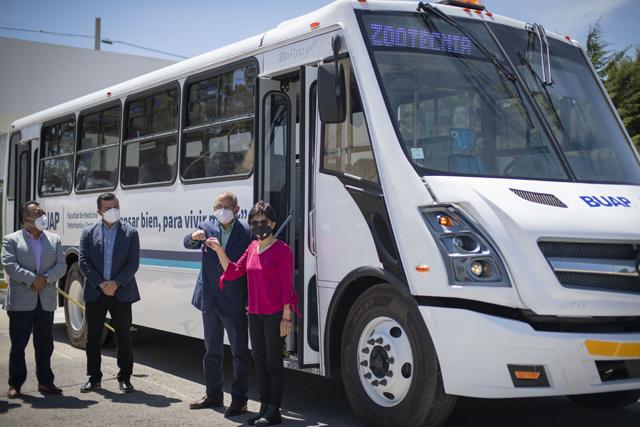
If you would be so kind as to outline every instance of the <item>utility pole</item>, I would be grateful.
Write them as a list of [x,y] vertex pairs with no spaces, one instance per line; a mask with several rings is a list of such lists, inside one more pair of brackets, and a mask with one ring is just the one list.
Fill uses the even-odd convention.
[[95,31],[94,50],[100,51],[101,35],[101,18],[96,16],[95,21]]

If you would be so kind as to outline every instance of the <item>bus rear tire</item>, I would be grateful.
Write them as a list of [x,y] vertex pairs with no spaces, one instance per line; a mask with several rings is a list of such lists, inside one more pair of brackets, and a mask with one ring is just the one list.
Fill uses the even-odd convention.
[[621,408],[635,403],[640,400],[640,390],[627,390],[614,392],[578,395],[573,395],[567,396],[568,399],[577,404],[586,407],[600,409],[612,409]]
[[347,396],[356,415],[368,426],[438,426],[445,422],[455,407],[456,397],[445,394],[439,365],[435,349],[415,301],[411,297],[403,295],[388,284],[379,284],[365,291],[352,306],[344,326],[341,361],[343,382]]
[[[64,305],[66,329],[69,340],[72,346],[80,349],[84,349],[86,345],[88,330],[86,320],[84,314],[84,310],[65,298]],[[77,301],[83,304],[84,277],[80,270],[77,262],[71,265],[67,272],[64,291]],[[114,335],[105,328],[103,328],[102,341],[102,345],[109,346],[114,342]]]

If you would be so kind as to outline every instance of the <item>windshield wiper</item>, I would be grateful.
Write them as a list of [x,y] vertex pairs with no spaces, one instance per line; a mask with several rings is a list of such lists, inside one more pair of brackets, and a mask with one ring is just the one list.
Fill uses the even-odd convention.
[[[510,97],[518,100],[520,108],[526,118],[528,127],[530,129],[534,128],[533,122],[528,110],[525,105],[523,96],[516,82],[518,78],[517,74],[508,69],[489,48],[488,48],[472,33],[452,18],[440,10],[429,3],[419,2],[417,10],[433,14],[455,28],[469,39],[494,66],[501,79],[504,88]],[[437,29],[435,25],[429,20],[427,16],[420,14],[427,27]],[[462,60],[464,64],[471,68],[473,68],[465,59],[458,54],[453,55]],[[516,89],[512,88],[515,84]]]
[[558,111],[554,104],[550,94],[547,88],[548,84],[537,75],[528,59],[520,51],[516,51],[520,60],[527,68],[535,81],[541,90],[538,92],[544,94],[545,99],[549,109],[552,113],[554,117],[555,124],[558,129],[564,133],[564,128]]
[[[528,99],[540,120],[544,130],[555,149],[559,159],[563,166],[567,175],[572,181],[576,181],[576,177],[570,165],[568,160],[565,156],[559,141],[553,131],[549,122],[544,114],[540,105],[532,93],[530,89],[521,78],[520,80]],[[485,22],[484,24],[488,32],[502,52],[512,68],[520,75],[515,66],[489,25]],[[559,115],[550,97],[545,85],[542,85],[548,101],[561,126],[562,125],[559,119]],[[529,66],[530,73],[533,71],[527,60],[526,62]],[[566,138],[566,134],[563,129],[562,133]],[[533,73],[536,78],[537,76],[535,73]]]
[[[553,81],[551,72],[550,55],[550,48],[545,29],[542,25],[535,23],[533,24],[527,24],[527,29],[530,31],[529,36],[533,33],[537,35],[540,45],[540,55],[542,75],[542,86],[548,86],[553,85]],[[527,48],[527,53],[533,44],[529,40]],[[546,67],[545,64],[545,48],[546,50]]]
[[499,72],[505,77],[512,82],[517,81],[517,75],[503,65],[494,53],[490,50],[474,35],[452,18],[440,10],[429,3],[419,2],[417,10],[419,12],[421,11],[434,14],[435,15],[447,23],[455,28],[467,37],[494,65]]

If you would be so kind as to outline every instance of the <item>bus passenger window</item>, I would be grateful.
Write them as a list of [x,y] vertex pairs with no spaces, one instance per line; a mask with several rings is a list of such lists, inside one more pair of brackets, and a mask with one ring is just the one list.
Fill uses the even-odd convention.
[[178,88],[158,93],[129,103],[128,108],[128,116],[127,139],[138,138],[156,133],[174,130],[177,128],[178,114],[177,116],[178,96]]
[[121,181],[123,186],[158,183],[169,183],[174,180],[177,162],[178,88],[172,88],[127,103],[126,111],[127,115],[127,128],[125,134],[127,138],[123,143],[123,162],[121,174]]
[[254,83],[257,72],[255,65],[248,65],[188,84],[188,99],[186,104],[188,108],[182,146],[181,175],[185,181],[239,175],[246,175],[251,172],[253,165],[254,99]]
[[[320,169],[331,172],[352,175],[377,184],[379,180],[372,150],[370,138],[359,91],[353,70],[346,73],[346,84],[350,89],[347,96],[348,116],[344,123],[330,124],[323,124],[322,164]],[[345,70],[351,69],[349,61],[344,59]]]
[[7,149],[9,154],[8,157],[8,161],[7,192],[7,200],[14,200],[15,196],[15,160],[15,147],[20,141],[21,137],[21,133],[19,131],[12,134]]
[[39,189],[42,196],[62,194],[66,194],[70,192],[72,187],[72,170],[75,135],[75,118],[71,118],[42,128],[41,146],[40,150],[42,154],[41,160]]
[[79,116],[79,137],[76,164],[76,174],[75,185],[76,191],[114,189],[117,183],[119,146],[120,138],[121,108],[119,105],[101,111]]

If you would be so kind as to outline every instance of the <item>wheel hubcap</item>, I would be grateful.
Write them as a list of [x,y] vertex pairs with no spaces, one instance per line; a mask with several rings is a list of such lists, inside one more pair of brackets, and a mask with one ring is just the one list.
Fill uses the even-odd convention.
[[413,355],[408,337],[399,323],[389,317],[380,317],[372,320],[366,325],[360,337],[357,357],[360,381],[369,397],[377,404],[384,407],[391,407],[396,405],[404,399],[408,392],[412,381],[413,367]]
[[[84,311],[79,307],[70,301],[67,301],[67,312],[69,316],[69,322],[74,331],[79,331],[83,328],[84,324]],[[74,299],[79,302],[83,303],[83,289],[82,285],[78,280],[74,280],[69,287],[69,295]]]

